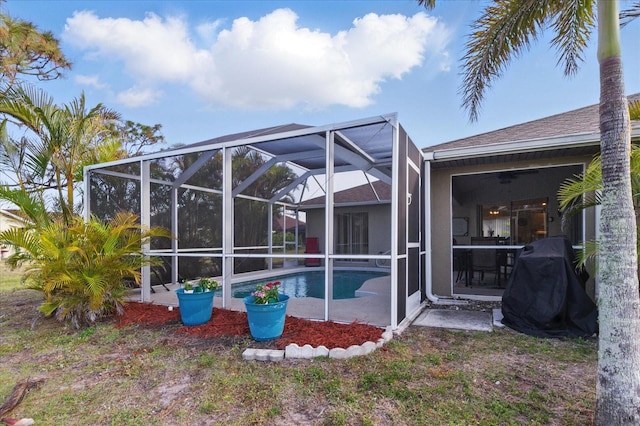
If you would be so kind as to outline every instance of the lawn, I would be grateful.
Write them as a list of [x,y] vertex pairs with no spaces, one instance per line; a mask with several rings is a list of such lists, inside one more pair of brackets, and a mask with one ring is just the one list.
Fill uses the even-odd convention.
[[35,309],[40,301],[39,293],[29,290],[2,290],[0,296],[0,404],[7,399],[16,383],[29,379],[39,381],[9,417],[32,417],[39,424],[90,425],[303,424],[316,425],[412,425],[473,424],[582,425],[591,423],[595,401],[596,340],[544,340],[519,334],[506,329],[491,333],[467,332],[411,327],[384,347],[365,357],[340,360],[322,358],[311,360],[288,360],[272,363],[242,361],[241,353],[253,343],[249,337],[200,339],[176,333],[177,325],[115,327],[110,321],[80,331],[39,316]]
[[20,282],[22,275],[22,269],[16,269],[14,270],[9,267],[4,260],[0,260],[0,291],[6,291],[21,287],[20,286]]

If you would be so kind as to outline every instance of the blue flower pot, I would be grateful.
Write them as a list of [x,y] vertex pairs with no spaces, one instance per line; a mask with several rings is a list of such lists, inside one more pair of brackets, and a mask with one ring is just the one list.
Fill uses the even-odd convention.
[[279,301],[275,303],[261,304],[253,303],[255,296],[248,296],[243,299],[246,308],[250,331],[253,338],[257,341],[266,341],[278,338],[282,335],[285,323],[286,306],[289,299],[288,295],[279,294]]
[[178,298],[181,318],[182,322],[185,326],[189,326],[205,324],[207,322],[211,319],[213,308],[213,302],[214,292],[212,291],[195,293],[185,293],[183,288],[175,290]]

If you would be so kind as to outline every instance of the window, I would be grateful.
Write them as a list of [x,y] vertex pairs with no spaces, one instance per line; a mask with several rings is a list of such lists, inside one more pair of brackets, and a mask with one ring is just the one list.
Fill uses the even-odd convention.
[[335,234],[336,254],[367,254],[369,249],[368,228],[368,213],[364,212],[358,213],[337,213],[335,219]]
[[498,237],[503,241],[510,244],[526,244],[536,240],[547,236],[547,207],[548,203],[547,198],[500,202],[490,206],[485,205],[480,208],[482,216],[481,225],[482,229],[477,233],[482,236],[491,237]]

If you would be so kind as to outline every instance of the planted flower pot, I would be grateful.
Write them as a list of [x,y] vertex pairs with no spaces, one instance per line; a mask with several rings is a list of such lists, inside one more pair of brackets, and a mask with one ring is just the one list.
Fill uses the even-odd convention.
[[259,341],[266,341],[278,338],[282,335],[284,329],[286,309],[289,298],[287,295],[280,294],[277,301],[266,303],[255,303],[256,296],[246,296],[243,300],[246,308],[248,321],[251,334],[254,340]]
[[199,325],[204,324],[210,320],[212,315],[214,291],[206,291],[186,293],[184,289],[180,288],[175,290],[178,298],[181,318],[183,325],[188,326]]

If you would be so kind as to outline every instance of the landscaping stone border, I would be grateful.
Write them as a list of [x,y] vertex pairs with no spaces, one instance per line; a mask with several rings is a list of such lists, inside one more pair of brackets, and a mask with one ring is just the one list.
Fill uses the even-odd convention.
[[392,339],[393,333],[389,326],[377,342],[368,341],[360,345],[353,345],[347,348],[334,348],[330,350],[324,346],[314,347],[308,344],[301,347],[296,344],[290,344],[283,350],[279,350],[257,349],[249,348],[244,351],[242,355],[243,359],[248,361],[252,360],[261,361],[281,361],[286,358],[293,359],[312,359],[318,357],[325,357],[337,359],[346,359],[354,357],[367,355],[379,348]]

